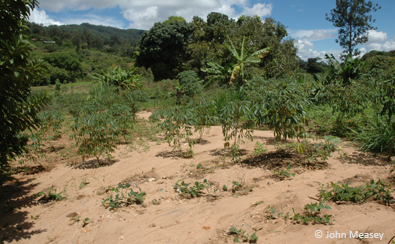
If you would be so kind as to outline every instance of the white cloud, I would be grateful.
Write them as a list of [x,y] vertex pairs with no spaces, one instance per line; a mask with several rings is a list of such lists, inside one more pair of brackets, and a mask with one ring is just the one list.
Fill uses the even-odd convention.
[[388,40],[388,36],[387,33],[381,32],[381,31],[379,32],[375,30],[369,30],[368,33],[368,42],[366,43],[374,43],[386,41]]
[[63,25],[63,23],[54,20],[49,18],[50,17],[46,14],[45,10],[41,10],[35,9],[31,12],[29,19],[30,22],[33,22],[39,24],[43,24],[44,26],[53,25]]
[[395,50],[395,36],[393,39],[389,40],[388,41],[388,37],[387,33],[381,31],[379,32],[375,30],[370,30],[368,33],[368,42],[363,45],[363,49],[367,52],[372,51],[370,50],[383,51],[388,51]]
[[301,59],[306,60],[309,58],[313,58],[320,57],[324,60],[325,54],[332,54],[338,58],[341,53],[340,49],[321,51],[314,50],[315,46],[313,42],[327,39],[336,38],[335,32],[338,30],[334,29],[316,29],[314,30],[288,30],[288,32],[292,38],[295,38],[295,45],[297,46],[298,50],[297,54]]
[[70,0],[66,1],[48,0],[40,0],[39,8],[44,9],[51,11],[58,12],[64,10],[86,10],[91,8],[104,9],[102,8],[114,7],[120,3],[124,4],[128,2],[127,0],[115,0],[111,1],[105,0]]
[[388,51],[395,50],[395,36],[393,39],[388,41],[383,44],[383,46],[382,46],[384,51]]
[[241,15],[251,15],[249,16],[255,15],[262,16],[266,16],[270,15],[273,8],[272,4],[264,4],[258,3],[252,6],[254,7],[251,8],[245,7]]
[[296,45],[298,49],[298,53],[297,54],[302,60],[306,60],[309,58],[314,58],[319,57],[323,59],[325,58],[325,54],[332,54],[338,59],[340,59],[340,55],[342,54],[342,50],[338,49],[334,50],[320,51],[315,50],[314,47],[315,47],[313,42],[310,41],[306,38],[302,38],[304,39],[299,39],[295,41],[295,45]]
[[331,38],[335,38],[336,36],[335,34],[337,30],[335,29],[317,29],[315,30],[302,30],[290,31],[290,34],[292,37],[297,39],[306,38],[313,41],[327,39]]
[[[165,1],[161,0],[114,0],[110,1],[106,0],[70,0],[66,1],[40,0],[40,8],[52,11],[59,12],[65,10],[76,10],[101,9],[118,6],[120,8],[124,18],[131,22],[128,28],[150,29],[155,22],[162,22],[172,15],[180,16],[184,17],[187,21],[191,21],[194,15],[204,18],[211,12],[219,12],[227,15],[231,18],[237,18],[241,15],[257,15],[260,17],[269,16],[273,8],[273,4],[258,3],[251,5],[249,0],[192,0],[188,1],[182,0],[169,0]],[[238,11],[233,7],[236,6]]]

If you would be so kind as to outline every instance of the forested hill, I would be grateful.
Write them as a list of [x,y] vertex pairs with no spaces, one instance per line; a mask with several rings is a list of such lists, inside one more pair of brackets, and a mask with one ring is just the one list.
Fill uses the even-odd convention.
[[31,23],[31,34],[38,38],[53,38],[57,36],[62,39],[68,39],[72,38],[73,34],[78,32],[82,33],[83,31],[87,32],[88,31],[94,36],[98,36],[105,44],[109,44],[112,42],[120,42],[124,41],[131,42],[136,42],[140,39],[142,34],[146,30],[130,29],[126,30],[108,26],[95,25],[87,23],[83,23],[79,25],[66,25],[58,26],[54,25],[46,27],[35,23]]

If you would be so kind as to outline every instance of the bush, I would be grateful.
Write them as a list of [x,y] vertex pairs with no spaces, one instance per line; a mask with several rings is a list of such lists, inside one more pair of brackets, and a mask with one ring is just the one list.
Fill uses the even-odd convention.
[[179,83],[181,87],[183,95],[185,95],[189,97],[193,97],[196,95],[200,94],[202,90],[202,82],[198,77],[197,73],[194,71],[185,71],[178,74]]

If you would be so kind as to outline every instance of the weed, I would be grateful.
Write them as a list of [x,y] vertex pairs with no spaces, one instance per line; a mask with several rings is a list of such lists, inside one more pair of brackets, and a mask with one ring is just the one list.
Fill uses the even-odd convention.
[[[239,178],[239,181],[232,181],[232,193],[236,193],[238,192],[243,195],[245,195],[249,193],[250,192],[252,192],[253,188],[252,186],[250,187],[246,185],[245,180],[244,180],[241,178]],[[236,196],[235,194],[234,196]]]
[[83,178],[80,184],[79,189],[81,189],[88,185],[90,183],[89,181],[88,183],[86,178]]
[[269,150],[266,148],[264,148],[262,143],[257,142],[254,148],[253,155],[256,156],[266,153]]
[[[200,183],[196,181],[194,185],[189,187],[190,184],[186,183],[183,180],[180,185],[178,180],[173,188],[181,195],[187,198],[199,197],[200,196],[204,194],[203,191],[204,188],[205,190],[205,184],[201,183]],[[205,181],[206,182],[207,182],[206,178]]]
[[264,203],[264,201],[258,201],[254,203],[251,205],[256,206]]
[[42,191],[32,196],[34,197],[43,196],[39,201],[42,202],[56,201],[60,201],[66,199],[66,197],[62,195],[62,194],[66,193],[64,191],[59,193],[57,193],[56,189],[52,188],[49,188],[48,191]]
[[280,179],[281,180],[285,180],[283,179],[290,178],[291,176],[294,177],[295,177],[295,174],[294,173],[290,173],[289,171],[291,167],[291,166],[289,163],[285,170],[284,169],[278,170],[274,170],[274,175]]
[[117,187],[112,187],[111,191],[116,193],[114,198],[112,194],[108,199],[103,199],[102,203],[105,208],[112,208],[112,209],[121,207],[122,206],[127,206],[135,204],[142,204],[144,200],[143,196],[147,193],[141,191],[140,187],[138,192],[136,192],[132,189],[130,184],[128,183],[124,185],[120,183],[119,183]]
[[36,220],[39,218],[39,215],[34,216],[32,215],[31,214],[31,219]]
[[293,219],[294,223],[301,224],[310,224],[308,223],[317,224],[331,224],[334,220],[332,219],[332,215],[328,215],[326,214],[322,216],[321,211],[323,209],[330,209],[332,208],[328,205],[324,205],[321,201],[320,203],[316,203],[306,204],[304,208],[305,211],[302,213],[295,213],[295,211],[293,208],[294,215]]
[[196,181],[193,186],[188,187],[191,184],[185,183],[183,180],[180,185],[178,180],[173,188],[180,194],[178,195],[180,195],[186,198],[200,197],[201,196],[207,194],[202,191],[206,189],[208,197],[217,198],[218,196],[214,194],[218,191],[218,189],[213,182],[209,182],[206,178],[202,183]]
[[277,210],[273,207],[275,206],[271,206],[269,204],[265,212],[266,214],[266,219],[276,219],[275,215],[276,211]]
[[83,222],[82,226],[83,228],[90,223],[90,219],[89,218],[85,218],[84,220],[83,218]]
[[[238,229],[234,227],[233,227],[229,229],[229,233],[227,234],[235,236],[233,240],[234,240],[234,242],[238,243],[242,242],[257,243],[258,238],[254,232],[250,237],[250,234],[246,233],[246,230],[240,229]],[[247,227],[251,228],[249,226],[243,225],[243,227]]]
[[283,217],[285,220],[288,219],[289,219],[290,214],[288,211],[284,216],[284,213],[280,212],[278,215],[279,218]]
[[184,152],[182,152],[182,157],[185,158],[192,158],[196,155],[195,154],[191,147],[189,148]]
[[301,142],[297,142],[290,144],[294,146],[294,151],[302,156],[304,161],[311,164],[316,165],[319,161],[326,162],[331,155],[333,151],[338,151],[340,155],[342,148],[338,146],[340,139],[336,137],[330,136],[325,136],[324,138],[325,142],[313,143],[306,139]]
[[380,179],[376,182],[372,179],[366,186],[352,187],[347,184],[340,184],[340,182],[335,183],[331,182],[330,185],[328,184],[327,188],[331,187],[333,189],[325,190],[322,186],[319,196],[323,201],[332,201],[338,203],[346,201],[347,202],[356,202],[354,203],[364,202],[369,200],[380,201],[387,205],[395,201],[391,195],[391,191],[387,189],[384,184]]

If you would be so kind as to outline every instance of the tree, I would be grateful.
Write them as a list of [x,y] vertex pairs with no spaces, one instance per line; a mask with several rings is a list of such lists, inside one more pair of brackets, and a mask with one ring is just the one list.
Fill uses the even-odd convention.
[[73,34],[71,39],[72,43],[76,46],[76,51],[78,52],[80,48],[80,45],[82,41],[82,35],[80,30],[75,30]]
[[151,68],[154,75],[155,80],[159,80],[169,78],[174,78],[180,71],[187,58],[186,50],[189,38],[193,31],[193,25],[185,22],[171,22],[167,24],[163,23],[155,23],[153,27],[142,35],[139,48],[140,53],[136,60],[136,64],[139,66],[143,66],[147,68]]
[[4,0],[0,2],[0,19],[8,25],[0,25],[0,91],[0,179],[0,185],[11,178],[9,161],[27,152],[28,135],[23,132],[37,128],[39,122],[38,118],[38,114],[42,106],[47,100],[46,95],[32,95],[30,86],[44,67],[43,63],[39,61],[29,61],[29,56],[32,50],[32,46],[25,38],[29,33],[28,23],[26,20],[30,14],[30,10],[38,6],[37,0]]
[[188,46],[188,53],[190,54],[191,58],[187,64],[191,66],[197,71],[199,75],[203,75],[201,72],[201,68],[208,67],[205,65],[209,62],[214,62],[225,67],[230,63],[230,54],[226,47],[223,45],[228,31],[235,24],[234,20],[223,14],[213,12],[207,15],[207,24],[202,18],[195,16],[193,19],[192,23],[194,27],[194,31],[192,35],[191,41]]
[[86,43],[87,43],[88,49],[92,47],[92,43],[94,42],[94,36],[90,30],[84,29],[83,32],[83,38]]
[[172,22],[186,22],[186,21],[183,17],[179,16],[171,16],[167,18],[169,19],[163,22],[165,24],[170,24]]
[[368,15],[371,11],[375,12],[381,8],[378,4],[374,5],[371,1],[359,0],[336,0],[336,8],[332,9],[330,15],[326,14],[326,19],[331,22],[332,22],[334,26],[340,28],[338,32],[339,37],[336,41],[336,43],[340,43],[340,46],[344,49],[342,58],[350,54],[351,55],[356,56],[360,54],[360,51],[355,47],[359,44],[362,44],[368,42],[368,35],[364,34],[369,30],[374,30],[378,27],[374,27],[370,24],[376,20],[374,18],[372,21],[372,15]]
[[312,74],[315,73],[321,73],[325,70],[324,69],[317,61],[321,59],[322,58],[317,57],[315,58],[308,58],[307,67],[307,72]]

